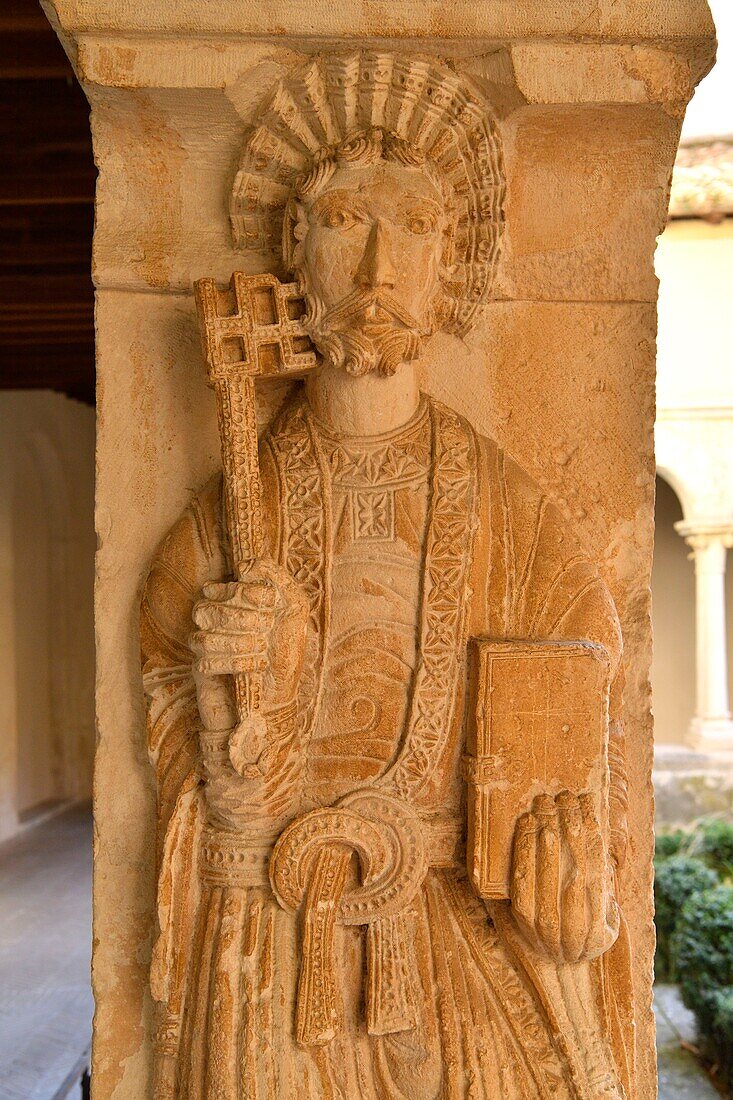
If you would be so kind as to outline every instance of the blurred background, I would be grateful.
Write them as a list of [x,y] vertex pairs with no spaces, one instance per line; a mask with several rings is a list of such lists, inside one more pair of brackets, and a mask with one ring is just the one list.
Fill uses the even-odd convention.
[[652,587],[654,644],[652,679],[655,738],[654,782],[657,812],[656,899],[657,950],[655,1003],[658,1033],[660,1097],[701,1099],[729,1094],[733,1078],[733,727],[729,689],[733,681],[733,578],[727,570],[733,539],[733,6],[729,0],[711,0],[719,38],[718,65],[699,87],[686,116],[674,174],[668,226],[658,243],[656,267],[660,282],[658,354],[658,405],[655,438],[657,477],[655,550]]
[[86,1080],[93,1006],[89,977],[91,937],[91,779],[94,744],[93,521],[94,453],[94,302],[90,272],[95,178],[87,103],[56,37],[36,0],[0,0],[0,146],[5,167],[0,180],[0,881],[0,1100],[41,1100],[88,1095]]
[[[94,303],[90,273],[95,175],[86,102],[59,43],[35,0],[0,0],[0,143],[6,168],[0,181],[0,1100],[51,1100],[88,1094],[87,1066],[93,1008],[89,983],[91,931],[91,790],[94,741],[93,662]],[[656,537],[653,578],[655,765],[657,808],[657,1008],[661,1099],[725,1096],[733,1075],[733,734],[729,691],[733,678],[733,578],[726,573],[733,535],[733,3],[711,0],[720,42],[718,66],[699,88],[686,118],[674,176],[669,220],[655,258],[660,282]]]

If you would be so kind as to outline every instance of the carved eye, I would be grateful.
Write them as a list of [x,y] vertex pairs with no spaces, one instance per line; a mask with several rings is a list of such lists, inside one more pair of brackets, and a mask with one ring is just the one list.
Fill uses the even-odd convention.
[[345,231],[351,228],[357,223],[358,219],[354,211],[350,209],[333,207],[322,212],[320,218],[321,225],[325,227]]
[[436,227],[435,217],[430,213],[414,212],[408,216],[407,223],[407,227],[412,234],[419,235],[424,235],[434,231]]

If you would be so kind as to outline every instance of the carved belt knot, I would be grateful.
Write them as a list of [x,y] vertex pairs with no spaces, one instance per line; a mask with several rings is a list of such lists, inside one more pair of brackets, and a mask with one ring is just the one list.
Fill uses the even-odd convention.
[[[337,925],[367,925],[367,981],[366,996],[367,1027],[370,1034],[377,1035],[411,1030],[417,1023],[412,981],[415,973],[412,933],[405,913],[424,880],[428,864],[420,819],[411,807],[399,799],[369,790],[348,795],[337,807],[314,810],[291,824],[280,836],[270,860],[270,879],[277,901],[288,913],[303,909],[302,953],[296,1009],[296,1039],[302,1045],[324,1045],[343,1029],[343,1009],[336,976],[335,931]],[[362,885],[346,890],[348,868],[353,852],[359,859]]]

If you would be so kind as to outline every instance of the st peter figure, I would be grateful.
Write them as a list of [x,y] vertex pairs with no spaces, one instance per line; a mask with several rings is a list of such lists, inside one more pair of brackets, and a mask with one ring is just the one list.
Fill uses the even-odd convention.
[[[232,204],[234,230],[247,248],[272,246],[281,231],[283,268],[299,280],[307,306],[306,326],[321,356],[320,368],[293,392],[259,442],[267,550],[245,580],[234,581],[219,477],[201,491],[162,543],[147,580],[142,611],[142,646],[149,711],[149,743],[159,794],[159,929],[150,978],[158,1012],[155,1100],[470,1100],[633,1097],[633,1045],[628,962],[615,882],[625,849],[625,791],[620,681],[621,635],[611,596],[559,510],[519,466],[455,412],[419,391],[416,361],[430,378],[429,336],[438,330],[466,332],[489,294],[501,236],[503,179],[496,125],[479,93],[442,62],[365,52],[320,56],[281,80],[248,140]],[[480,898],[467,874],[465,747],[467,647],[475,637],[503,640],[583,640],[604,647],[611,672],[606,830],[582,791],[539,796],[517,819],[509,900]],[[228,749],[236,719],[230,675],[248,670],[261,672],[268,744],[255,769],[236,770]]]

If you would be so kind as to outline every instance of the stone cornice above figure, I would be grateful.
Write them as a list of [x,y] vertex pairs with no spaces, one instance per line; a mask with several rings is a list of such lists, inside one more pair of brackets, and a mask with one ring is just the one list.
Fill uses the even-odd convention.
[[214,4],[202,4],[197,0],[103,0],[94,4],[84,0],[45,0],[43,7],[54,12],[63,32],[76,35],[93,32],[178,35],[282,35],[284,26],[292,37],[334,36],[394,38],[403,41],[415,38],[490,40],[555,38],[571,41],[606,40],[678,44],[705,63],[710,59],[706,51],[715,31],[706,0],[647,0],[641,14],[635,0],[619,0],[611,9],[589,0],[569,5],[548,6],[544,0],[531,0],[515,5],[459,0],[452,5],[449,19],[440,0],[409,4],[409,16],[400,8],[393,13],[381,6],[375,8],[352,1],[338,5],[321,2],[304,7],[298,0],[274,0],[266,5],[244,5],[238,0],[227,0]]

